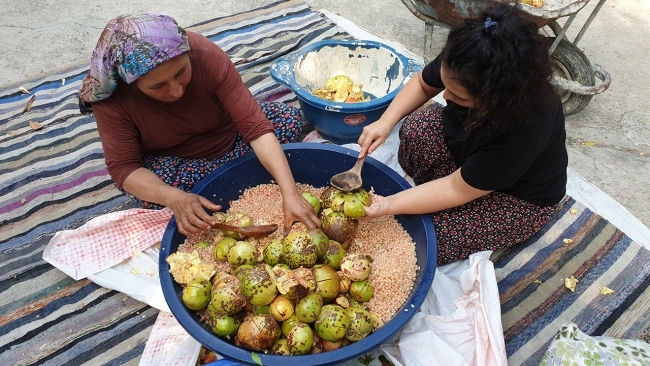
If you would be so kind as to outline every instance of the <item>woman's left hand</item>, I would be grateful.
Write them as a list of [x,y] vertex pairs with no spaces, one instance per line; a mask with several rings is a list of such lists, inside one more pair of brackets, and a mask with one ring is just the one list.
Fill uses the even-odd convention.
[[368,220],[385,215],[388,205],[388,200],[384,197],[379,195],[373,194],[372,197],[372,202],[370,206],[365,208],[365,216],[360,220]]
[[296,193],[287,197],[283,197],[283,209],[285,221],[284,226],[284,236],[288,235],[294,223],[299,221],[310,229],[319,228],[321,224],[320,220],[315,213],[313,207],[300,194]]

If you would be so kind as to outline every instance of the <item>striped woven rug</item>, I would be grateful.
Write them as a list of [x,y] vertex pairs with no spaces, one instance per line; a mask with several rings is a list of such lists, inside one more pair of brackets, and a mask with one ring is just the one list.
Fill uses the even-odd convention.
[[[158,311],[121,293],[102,288],[87,280],[74,281],[41,259],[43,249],[56,231],[78,227],[92,218],[109,212],[133,207],[133,203],[115,188],[107,173],[94,118],[78,114],[76,93],[87,70],[86,61],[38,79],[0,88],[0,365],[137,365]],[[506,344],[511,365],[537,364],[554,333],[564,322],[573,321],[586,333],[628,338],[643,337],[650,323],[647,315],[650,304],[646,290],[649,279],[648,252],[607,222],[570,198],[564,203],[562,211],[544,231],[528,242],[498,256],[495,264],[499,279]],[[299,1],[287,1],[232,16],[210,20],[189,28],[207,36],[228,52],[247,85],[258,100],[279,101],[296,104],[295,95],[269,77],[269,65],[276,58],[316,40],[348,37],[343,30]],[[562,279],[573,275],[580,281],[574,293],[564,287]],[[614,289],[613,295],[599,296],[598,286]],[[32,95],[36,95],[29,112],[22,113]],[[574,240],[570,245],[562,243],[567,237]],[[31,94],[21,93],[19,86],[26,88]]]
[[[572,321],[586,334],[608,336],[618,338],[650,340],[650,265],[650,251],[635,242],[610,223],[570,197],[563,202],[561,212],[540,232],[528,241],[496,256],[495,269],[499,288],[504,334],[509,365],[538,365],[555,334],[564,323]],[[572,276],[578,280],[574,292],[567,288],[564,279]],[[615,292],[604,295],[599,291],[606,287]]]

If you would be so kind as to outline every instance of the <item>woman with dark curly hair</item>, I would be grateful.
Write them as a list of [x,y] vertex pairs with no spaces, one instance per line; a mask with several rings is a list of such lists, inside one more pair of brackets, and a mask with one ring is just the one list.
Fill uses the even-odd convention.
[[[438,263],[442,264],[467,257],[474,252],[508,247],[524,241],[540,230],[557,209],[565,194],[567,163],[565,122],[560,99],[549,83],[553,65],[548,53],[547,38],[539,34],[537,26],[523,17],[517,8],[503,3],[492,6],[476,18],[466,19],[463,24],[451,31],[442,52],[416,76],[406,84],[379,120],[365,128],[359,139],[362,156],[373,151],[384,142],[394,126],[407,114],[400,131],[399,163],[417,186],[385,198],[376,195],[366,213],[369,218],[383,215],[432,213],[438,241]],[[444,107],[437,104],[419,108],[441,91],[448,104]]]

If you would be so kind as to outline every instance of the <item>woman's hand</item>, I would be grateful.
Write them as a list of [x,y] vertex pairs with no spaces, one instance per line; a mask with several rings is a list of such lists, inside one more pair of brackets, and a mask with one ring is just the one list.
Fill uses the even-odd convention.
[[306,200],[301,194],[292,194],[287,197],[283,196],[283,209],[285,221],[284,226],[284,236],[288,235],[294,223],[299,221],[310,229],[319,228],[321,223],[314,211],[313,207]]
[[275,179],[280,188],[283,200],[284,226],[284,235],[288,234],[292,226],[296,221],[300,221],[307,227],[311,229],[320,227],[320,221],[313,210],[313,208],[298,191],[295,181],[290,170],[288,162],[282,149],[276,137],[273,133],[267,133],[250,142],[250,144],[262,164]]
[[175,187],[169,186],[151,171],[143,167],[140,167],[130,174],[124,181],[123,186],[124,190],[144,201],[156,203],[169,207],[173,212],[176,220],[179,232],[186,236],[197,234],[210,228],[211,223],[214,221],[209,214],[205,212],[204,208],[215,212],[221,210],[221,206],[215,204],[203,197],[193,194],[185,192]]
[[186,236],[194,235],[206,230],[210,229],[214,219],[204,210],[207,209],[215,212],[221,210],[221,206],[213,203],[204,197],[198,195],[178,190],[170,198],[167,206],[173,211],[177,224],[179,232]]
[[372,202],[370,206],[365,208],[365,215],[361,220],[369,220],[377,217],[384,216],[388,210],[388,206],[389,202],[385,197],[379,195],[373,194],[372,197]]
[[359,157],[363,157],[366,153],[370,154],[385,142],[391,131],[401,119],[413,112],[423,105],[427,101],[440,93],[444,89],[432,87],[426,84],[422,78],[422,70],[418,74],[411,78],[401,89],[382,115],[379,120],[365,127],[358,141],[361,146],[361,151]]
[[393,127],[392,124],[381,119],[364,127],[361,135],[358,140],[358,144],[361,146],[360,157],[370,154],[382,144],[383,144],[389,135]]

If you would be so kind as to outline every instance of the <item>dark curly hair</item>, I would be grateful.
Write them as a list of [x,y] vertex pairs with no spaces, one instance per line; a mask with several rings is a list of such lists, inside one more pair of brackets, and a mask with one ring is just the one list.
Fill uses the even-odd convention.
[[537,25],[532,21],[525,18],[519,8],[505,3],[497,3],[486,9],[478,17],[465,19],[463,24],[451,30],[441,54],[443,67],[450,73],[450,77],[466,89],[475,99],[475,106],[468,117],[465,129],[469,131],[490,121],[489,128],[492,133],[499,133],[510,130],[518,123],[528,116],[534,102],[540,100],[548,100],[555,92],[549,83],[553,70],[553,64],[550,58],[548,38],[539,33]]

